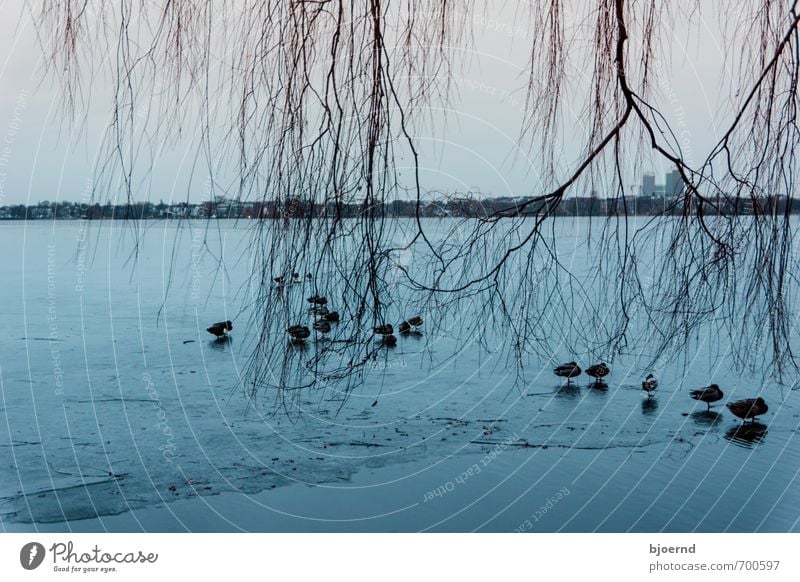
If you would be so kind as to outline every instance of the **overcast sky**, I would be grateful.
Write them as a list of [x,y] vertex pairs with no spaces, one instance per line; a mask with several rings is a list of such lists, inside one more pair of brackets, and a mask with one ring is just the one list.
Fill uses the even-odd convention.
[[[464,58],[466,64],[456,77],[457,94],[447,108],[447,119],[420,133],[423,187],[450,192],[476,190],[491,195],[524,196],[536,191],[539,170],[535,156],[517,145],[524,99],[525,69],[530,40],[519,19],[514,2],[496,2],[496,12],[481,13],[477,23],[474,50]],[[0,205],[51,200],[80,201],[90,181],[103,130],[109,123],[111,88],[100,83],[94,86],[86,115],[77,124],[64,118],[59,87],[45,72],[35,28],[22,0],[0,0]],[[711,11],[699,15],[690,28],[678,18],[664,43],[671,58],[663,60],[666,80],[659,86],[662,112],[671,120],[691,158],[696,161],[713,144],[726,103],[722,97],[726,76],[717,17]],[[194,159],[193,136],[189,135],[158,156],[152,172],[150,199],[155,200],[201,200],[204,194],[187,181]],[[644,167],[630,169],[629,184],[639,183],[642,170],[653,170],[662,182],[667,166],[645,162]],[[566,139],[563,145],[567,167],[577,145]],[[570,72],[577,77],[589,73],[591,66]],[[444,120],[444,113],[433,112],[436,119]],[[731,1],[729,10],[736,10],[737,3]]]

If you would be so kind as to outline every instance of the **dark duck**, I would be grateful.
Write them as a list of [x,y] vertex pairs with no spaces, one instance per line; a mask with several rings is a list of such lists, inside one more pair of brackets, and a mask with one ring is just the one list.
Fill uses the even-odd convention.
[[302,342],[308,338],[311,334],[311,333],[308,327],[303,325],[292,325],[287,328],[287,331],[292,341],[297,342]]
[[730,411],[733,414],[744,421],[751,419],[754,423],[756,417],[767,413],[768,409],[768,406],[762,397],[739,400],[725,405]]
[[722,391],[718,385],[714,384],[707,387],[693,390],[690,393],[690,398],[707,403],[709,411],[711,406],[711,403],[716,402],[722,399],[724,395]]
[[595,378],[596,383],[601,383],[603,378],[610,373],[610,368],[604,363],[594,365],[590,366],[586,369],[586,374],[594,378]]
[[206,329],[207,331],[218,338],[222,338],[226,336],[227,332],[231,331],[233,326],[231,321],[224,321],[215,323]]
[[554,368],[554,372],[557,376],[566,378],[570,383],[572,378],[580,375],[582,371],[576,362],[569,362],[558,366]]

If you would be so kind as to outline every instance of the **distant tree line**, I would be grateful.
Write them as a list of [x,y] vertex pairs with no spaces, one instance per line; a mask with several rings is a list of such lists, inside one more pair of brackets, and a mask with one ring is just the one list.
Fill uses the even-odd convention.
[[[389,218],[417,216],[418,204],[416,200],[397,200],[374,204],[368,207],[362,203],[338,203],[320,204],[291,198],[286,201],[248,202],[224,200],[191,203],[183,202],[174,204],[145,202],[112,204],[43,201],[32,205],[23,204],[0,206],[0,220],[118,220],[204,218],[233,219],[344,218],[359,218],[368,213]],[[552,216],[651,216],[684,214],[683,198],[659,196],[637,196],[625,198],[575,197],[564,200],[554,207],[547,207],[546,201],[532,206],[529,198],[496,197],[482,198],[453,196],[419,203],[419,217],[481,218],[503,216],[545,215]],[[793,214],[800,212],[800,200],[778,196],[771,196],[761,200],[757,198],[726,199],[719,201],[714,211],[720,215],[770,215]]]

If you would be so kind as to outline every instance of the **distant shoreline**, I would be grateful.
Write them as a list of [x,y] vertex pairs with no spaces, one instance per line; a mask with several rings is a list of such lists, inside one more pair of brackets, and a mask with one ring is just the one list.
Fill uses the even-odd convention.
[[[397,200],[372,206],[329,202],[321,204],[294,199],[283,201],[251,202],[221,199],[214,202],[166,204],[150,202],[118,205],[44,201],[34,205],[12,205],[0,206],[0,221],[53,220],[80,220],[93,221],[116,220],[254,219],[286,221],[312,217],[318,219],[371,217],[376,219],[395,218],[465,218],[567,217],[681,216],[687,213],[694,215],[701,209],[695,200],[687,210],[682,200],[660,196],[637,196],[615,199],[592,197],[580,197],[564,199],[557,204],[530,198],[455,198],[432,201]],[[783,196],[756,199],[744,198],[717,199],[703,203],[702,212],[705,216],[792,215],[800,213],[800,200]]]

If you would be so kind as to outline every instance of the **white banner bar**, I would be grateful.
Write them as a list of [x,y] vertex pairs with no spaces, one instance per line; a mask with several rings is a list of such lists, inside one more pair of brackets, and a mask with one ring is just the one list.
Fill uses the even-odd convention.
[[794,534],[386,534],[0,534],[0,580],[92,579],[115,580],[172,579],[190,582],[216,579],[231,580],[258,575],[258,579],[369,581],[435,579],[466,581],[511,580],[586,577],[623,581],[714,580],[727,579],[781,581],[800,580],[797,552],[798,536]]

